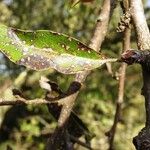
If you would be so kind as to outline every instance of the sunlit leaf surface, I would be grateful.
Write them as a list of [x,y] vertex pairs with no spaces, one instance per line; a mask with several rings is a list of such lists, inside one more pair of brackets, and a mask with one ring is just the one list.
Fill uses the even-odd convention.
[[26,66],[28,68],[36,70],[40,70],[52,68],[62,73],[67,74],[74,74],[82,71],[89,70],[99,67],[103,64],[107,62],[112,62],[117,60],[115,59],[108,59],[90,48],[76,39],[71,37],[64,34],[58,33],[51,31],[46,30],[30,31],[26,31],[12,28],[2,25],[0,25],[0,50],[12,61],[17,64]]

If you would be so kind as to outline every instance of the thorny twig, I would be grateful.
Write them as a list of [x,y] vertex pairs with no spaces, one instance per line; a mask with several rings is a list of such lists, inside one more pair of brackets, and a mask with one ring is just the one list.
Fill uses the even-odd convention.
[[[97,20],[97,21],[93,36],[90,42],[89,46],[97,51],[99,51],[100,46],[101,48],[102,41],[103,41],[107,31],[109,21],[111,14],[112,7],[114,7],[113,3],[114,5],[115,0],[104,0],[102,10]],[[52,149],[50,148],[55,148],[56,150],[56,145],[54,144],[54,140],[57,144],[57,148],[58,148],[60,144],[60,150],[61,149],[65,149],[61,147],[62,146],[61,143],[62,144],[60,140],[64,140],[65,139],[60,139],[60,136],[65,137],[62,135],[64,135],[66,131],[65,132],[66,125],[67,127],[67,122],[74,104],[75,101],[78,95],[78,91],[73,97],[70,97],[70,103],[63,105],[62,108],[59,119],[58,120],[58,125],[52,136],[49,140],[47,146],[47,150]],[[91,72],[87,71],[76,75],[75,80],[76,81],[82,83],[84,82],[87,76],[87,75]],[[73,88],[74,85],[71,85],[68,91]],[[102,31],[104,32],[101,32]]]
[[[124,88],[125,80],[126,68],[126,64],[124,63],[122,63],[119,69],[119,85],[118,94],[118,98],[116,102],[116,110],[113,124],[111,128],[106,134],[108,136],[109,144],[109,150],[112,150],[113,148],[114,137],[115,137],[117,125],[120,119],[121,112],[123,100],[124,94]],[[125,51],[129,49],[130,49],[130,36],[131,32],[129,28],[126,28],[124,32],[123,47],[123,51]],[[125,12],[128,11],[129,6],[125,6],[127,7],[123,7],[125,8]],[[128,1],[129,0],[125,0],[127,1]],[[129,2],[125,2],[127,3]]]

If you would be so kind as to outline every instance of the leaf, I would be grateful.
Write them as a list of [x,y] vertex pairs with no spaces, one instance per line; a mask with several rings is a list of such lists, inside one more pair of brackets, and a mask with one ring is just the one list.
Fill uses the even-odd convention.
[[115,59],[106,59],[103,55],[98,53],[76,39],[67,35],[51,31],[45,30],[31,31],[27,31],[16,29],[2,25],[0,23],[0,50],[13,62],[19,65],[23,65],[30,69],[39,70],[47,69],[51,68],[55,69],[60,72],[66,74],[74,74],[82,71],[89,70],[99,67],[103,64],[107,62],[113,62],[117,60]]

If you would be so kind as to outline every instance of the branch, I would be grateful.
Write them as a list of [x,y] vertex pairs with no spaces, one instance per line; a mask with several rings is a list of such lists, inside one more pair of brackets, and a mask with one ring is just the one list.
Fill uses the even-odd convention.
[[[111,5],[113,1],[114,0],[104,0],[102,12],[100,14],[97,21],[95,30],[94,31],[93,36],[91,40],[89,45],[91,48],[97,50],[95,51],[99,51],[99,49],[101,46],[103,40],[106,35],[108,24],[110,18],[109,17],[110,15]],[[86,78],[86,76],[91,72],[87,71],[80,74],[77,74],[75,78],[75,81],[83,83]],[[71,98],[70,101],[72,101],[69,105],[68,107],[71,108],[68,112],[67,114],[68,114],[64,120],[68,120],[67,119],[70,114],[69,112],[71,112],[73,105],[74,102],[78,94],[78,91],[72,100]],[[72,84],[70,87],[71,90],[72,86]],[[101,32],[102,31],[104,32]]]
[[[109,142],[109,150],[112,150],[113,149],[113,145],[114,139],[116,132],[118,122],[119,123],[121,116],[120,117],[123,102],[124,98],[124,90],[125,80],[126,68],[126,64],[124,63],[122,63],[119,69],[119,81],[118,98],[116,104],[116,110],[113,124],[111,128],[106,134],[108,136]],[[125,51],[129,49],[130,47],[130,37],[131,33],[130,28],[126,28],[124,32],[123,47],[123,51]],[[129,7],[130,6],[124,6],[125,10],[122,10],[126,13],[128,11]],[[128,0],[125,2],[128,3]]]
[[26,100],[22,98],[18,98],[20,99],[12,100],[8,100],[0,99],[0,106],[13,105],[19,105],[23,104],[30,105],[28,104],[35,105],[36,103],[36,105],[40,104],[44,104],[53,103],[52,101],[47,101],[43,99],[38,99],[30,100]]
[[142,50],[146,49],[150,49],[150,34],[148,26],[146,20],[144,13],[143,4],[142,5],[142,0],[130,0],[131,9],[131,13],[135,27],[136,27],[137,39],[138,44],[138,48]]
[[90,150],[92,150],[94,149],[90,147],[90,146],[76,138],[70,135],[70,139],[74,141],[78,144]]
[[[52,136],[49,140],[47,146],[47,150],[62,147],[62,140],[64,140],[65,136],[64,136],[66,128],[68,121],[70,115],[76,99],[78,95],[79,92],[77,92],[74,96],[70,98],[70,102],[63,105],[58,121],[58,125]],[[96,26],[94,31],[93,36],[90,42],[89,46],[97,51],[99,51],[99,49],[101,46],[103,40],[106,35],[107,30],[108,26],[108,24],[111,14],[111,9],[115,0],[104,0],[102,9],[103,8],[97,20]],[[76,75],[75,80],[76,81],[80,83],[83,83],[85,80],[87,76],[87,75],[91,72],[87,71]],[[71,84],[68,91],[70,91],[73,87],[74,89],[74,84]]]
[[[145,99],[146,117],[146,121],[145,128],[143,128],[139,134],[135,137],[134,136],[133,142],[136,148],[141,150],[144,149],[150,149],[150,74],[149,76],[150,72],[146,65],[142,65],[143,80],[143,84],[142,93],[144,95]],[[150,34],[144,13],[142,2],[142,0],[130,0],[131,9],[131,13],[133,20],[134,24],[136,28],[137,37],[138,49],[144,50],[145,49],[150,49]]]
[[[144,12],[142,2],[141,0],[130,0],[131,2],[131,8],[132,8],[131,10],[134,23],[136,28],[136,32],[138,36],[137,41],[138,39],[138,48],[141,49],[150,49],[150,34],[146,21],[144,14]],[[150,101],[149,97],[150,97],[149,89],[150,84],[148,84],[149,79],[150,81],[150,75],[149,77],[148,70],[144,67],[146,66],[142,66],[143,76],[144,83],[143,87],[144,93],[143,93],[145,97],[145,101],[147,105],[146,106],[146,126],[150,126],[150,114],[149,109],[150,111],[150,106],[148,102]]]
[[97,21],[95,29],[93,35],[93,37],[91,38],[89,46],[93,49],[97,51],[99,51],[99,50],[106,35],[107,31],[110,18],[111,14],[112,16],[113,9],[115,6],[115,0],[104,0],[103,3],[102,9],[97,19]]
[[75,93],[73,93],[62,98],[56,99],[50,101],[45,99],[39,99],[39,98],[31,100],[23,98],[24,97],[16,96],[15,100],[5,100],[0,98],[0,106],[13,105],[22,105],[20,104],[33,105],[48,104],[57,103],[59,105],[63,105],[70,101],[71,98],[75,96],[73,95],[76,95],[76,91]]
[[[114,122],[110,130],[111,131],[109,131],[105,134],[108,136],[109,140],[109,150],[112,150],[113,148],[114,137],[115,137],[117,125],[119,122],[121,117],[120,114],[121,116],[121,111],[124,98],[124,90],[125,80],[126,68],[126,64],[124,63],[122,63],[119,69],[119,82],[118,97],[116,104],[116,110],[114,120]],[[129,49],[130,41],[129,42],[130,36],[130,29],[125,29],[124,37],[125,41],[123,42],[123,46],[124,48],[123,49],[124,51],[128,49]]]

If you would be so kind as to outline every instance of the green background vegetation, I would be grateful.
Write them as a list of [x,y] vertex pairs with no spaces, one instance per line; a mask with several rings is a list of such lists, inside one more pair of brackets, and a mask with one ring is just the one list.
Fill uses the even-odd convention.
[[[79,4],[72,8],[69,5],[69,0],[23,0],[0,0],[0,22],[5,24],[11,26],[23,29],[48,29],[70,35],[88,44],[95,26],[97,15],[101,6],[101,0],[96,0],[90,4]],[[105,134],[112,126],[115,110],[115,101],[117,100],[118,88],[118,80],[114,79],[108,72],[105,65],[100,69],[93,70],[91,74],[88,77],[77,100],[74,110],[82,119],[87,125],[89,129],[95,136],[92,140],[92,147],[97,149],[104,150],[108,148],[107,138]],[[43,106],[25,106],[1,107],[0,112],[0,124],[4,123],[4,119],[11,128],[12,129],[8,131],[9,135],[5,137],[2,126],[0,128],[0,149],[5,149],[7,145],[11,146],[15,150],[19,149],[24,150],[30,149],[34,150],[43,150],[46,142],[47,134],[53,132],[57,122],[54,119],[49,113],[46,106],[42,105]],[[120,122],[118,126],[114,145],[116,150],[131,150],[135,148],[132,143],[132,139],[144,125],[145,120],[144,99],[140,94],[142,85],[141,70],[139,65],[135,65],[127,67],[127,73],[126,77],[124,102]],[[44,92],[39,86],[38,81],[41,75],[45,75],[52,81],[57,82],[64,91],[68,88],[69,84],[73,79],[74,75],[63,75],[53,70],[51,70],[40,72],[26,70],[24,67],[18,66],[10,62],[7,58],[0,54],[0,97],[7,99],[13,99],[11,89],[15,87],[21,90],[25,96],[31,99],[44,96]],[[107,35],[101,49],[107,55],[113,57],[119,57],[121,52],[123,35],[122,33],[117,33],[116,30],[120,18],[119,17],[122,13],[120,7],[117,6],[111,19]],[[145,4],[145,11],[148,23],[150,24],[150,13],[149,9]],[[131,48],[136,48],[135,37],[133,32],[131,39]],[[111,67],[116,75],[120,64],[116,63]],[[76,145],[76,150],[84,150],[84,148]]]

